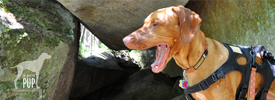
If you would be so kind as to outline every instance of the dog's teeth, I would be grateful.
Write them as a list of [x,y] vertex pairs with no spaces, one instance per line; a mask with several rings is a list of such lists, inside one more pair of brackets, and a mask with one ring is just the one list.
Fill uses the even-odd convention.
[[164,49],[167,50],[167,49],[168,48]]
[[158,68],[158,66],[155,66],[155,68]]

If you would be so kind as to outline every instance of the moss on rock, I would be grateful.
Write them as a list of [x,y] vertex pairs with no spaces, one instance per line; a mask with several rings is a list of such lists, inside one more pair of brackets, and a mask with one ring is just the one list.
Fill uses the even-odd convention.
[[[20,89],[23,89],[23,78],[36,78],[35,73],[29,70],[24,70],[22,75],[17,81],[17,86],[19,90],[16,90],[13,82],[16,77],[18,73],[16,68],[12,69],[11,67],[13,67],[24,61],[32,61],[37,59],[42,53],[46,53],[53,56],[49,60],[45,60],[41,69],[38,81],[38,85],[42,88],[42,99],[52,99],[58,78],[59,73],[61,69],[64,65],[70,49],[68,44],[70,44],[74,41],[73,34],[73,29],[75,24],[73,22],[73,16],[61,5],[57,3],[43,0],[0,0],[0,67],[0,98],[5,99],[19,99],[28,100],[40,97],[39,96],[39,92],[28,91],[22,92]],[[13,22],[24,27],[16,28],[12,27]],[[37,87],[34,85],[34,89]]]

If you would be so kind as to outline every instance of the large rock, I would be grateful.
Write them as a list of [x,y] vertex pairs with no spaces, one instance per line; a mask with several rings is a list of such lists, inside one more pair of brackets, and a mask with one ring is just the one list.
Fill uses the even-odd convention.
[[116,57],[116,53],[107,51],[101,54],[92,56],[78,61],[77,66],[75,72],[72,89],[71,91],[72,91],[69,98],[73,100],[81,98],[89,94],[93,97],[97,97],[97,93],[104,91],[104,88],[114,84],[118,82],[122,81],[128,77],[132,74],[140,69],[136,64],[128,62],[130,61],[128,60],[122,59],[118,57]]
[[[178,82],[174,79],[172,79],[161,73],[157,74],[155,74],[149,69],[145,69],[143,70],[139,70],[141,71],[135,73],[131,76],[125,81],[119,84],[110,86],[107,90],[103,93],[102,100],[168,100],[173,98],[179,95],[183,94],[183,90],[178,90]],[[176,88],[175,86],[176,83]]]
[[[66,10],[63,6],[56,2],[28,0],[24,1],[6,0],[1,2],[0,17],[0,64],[0,98],[3,99],[28,100],[35,99],[45,100],[59,99],[68,99],[70,91],[71,83],[73,76],[75,63],[77,59],[78,43],[77,34],[73,35],[77,30],[77,24],[74,23],[74,18],[69,11]],[[19,73],[18,79],[14,82],[14,81]],[[15,87],[15,82],[18,88],[17,90]],[[41,57],[43,60],[36,60]],[[36,75],[38,75],[39,79],[36,79]],[[19,74],[22,70],[22,75]],[[37,85],[34,83],[38,81]]]
[[185,6],[199,14],[202,20],[201,30],[209,37],[217,40],[223,42],[249,46],[250,45],[254,46],[259,45],[264,45],[269,52],[275,53],[275,44],[274,46],[275,38],[275,19],[274,21],[275,15],[275,4],[274,0],[199,0],[195,1],[191,1]]
[[[151,69],[151,64],[154,63],[155,59],[156,59],[155,54],[156,56],[156,47],[151,48],[146,50],[137,51],[132,53],[135,53],[135,56],[137,56],[137,53],[140,58],[138,62],[144,70],[145,69]],[[179,67],[176,63],[174,59],[172,58],[167,64],[165,67],[165,69],[161,72],[171,77],[175,77],[182,76],[183,71],[182,68]]]
[[183,74],[183,69],[177,65],[177,64],[173,58],[167,63],[167,64],[165,68],[162,72],[163,73],[169,75],[171,77],[179,77],[180,75],[180,78]]
[[185,5],[188,0],[133,0],[57,0],[62,4],[68,9],[83,22],[86,27],[93,33],[105,44],[110,48],[115,50],[122,49],[127,49],[122,41],[123,37],[140,28],[143,24],[143,20],[152,12],[158,9],[166,7],[171,6]]

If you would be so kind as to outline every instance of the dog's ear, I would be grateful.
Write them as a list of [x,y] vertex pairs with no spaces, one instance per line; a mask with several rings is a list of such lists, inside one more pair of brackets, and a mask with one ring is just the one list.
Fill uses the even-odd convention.
[[185,44],[191,43],[190,42],[195,35],[198,30],[199,30],[201,22],[202,21],[198,14],[197,14],[189,9],[186,8],[180,5],[181,6],[175,7],[173,7],[172,10],[173,11],[178,15],[179,24],[180,30],[180,34],[179,32],[181,41],[184,45]]

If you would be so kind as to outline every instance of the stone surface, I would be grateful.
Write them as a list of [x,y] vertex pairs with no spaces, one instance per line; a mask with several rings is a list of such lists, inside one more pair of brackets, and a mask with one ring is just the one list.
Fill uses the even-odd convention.
[[183,94],[183,90],[179,91],[175,88],[180,88],[178,87],[174,87],[176,80],[169,77],[166,77],[166,75],[159,73],[161,74],[155,74],[149,69],[145,69],[137,72],[132,75],[125,81],[119,84],[110,87],[106,89],[105,93],[103,93],[102,100],[150,100],[168,100],[173,98],[179,95]]
[[172,100],[187,100],[184,94],[180,95],[171,99]]
[[[139,54],[141,58],[139,60],[139,64],[141,64],[141,67],[144,69],[151,69],[151,64],[154,63],[155,59],[156,59],[155,54],[156,56],[156,47],[151,48],[146,50],[139,50],[139,53],[137,50],[138,56]],[[165,68],[162,72],[163,73],[171,77],[177,77],[182,76],[182,74],[183,70],[178,66],[173,58],[167,63],[167,64]]]
[[85,66],[78,66],[76,69],[76,70],[73,82],[72,91],[70,95],[70,99],[74,100],[74,99],[83,97],[84,96],[94,92],[107,86],[112,84],[116,81],[123,78],[126,78],[126,72],[120,69],[112,69],[102,68],[90,66]]
[[84,25],[93,33],[105,44],[110,48],[116,50],[127,49],[122,41],[123,37],[140,28],[143,24],[143,20],[152,12],[158,9],[166,7],[171,6],[185,5],[188,0],[160,0],[162,1],[156,0],[79,0],[57,0],[68,9],[83,22]]
[[162,73],[166,74],[171,77],[181,77],[183,74],[183,69],[177,65],[174,59],[172,58],[167,64],[165,68],[162,72]]
[[[173,68],[170,63],[168,68],[167,66],[168,71],[164,72],[170,74],[166,75],[161,73],[157,74],[152,73],[151,68],[143,68],[140,72],[138,66],[126,60],[130,60],[126,55],[109,51],[98,55],[94,55],[85,59],[80,60],[77,65],[73,83],[72,91],[70,96],[70,100],[104,100],[140,100],[163,99],[186,100],[184,96],[179,96],[183,94],[183,90],[178,86],[180,77],[178,77],[175,74],[177,71],[172,72],[171,68]],[[183,71],[179,70],[179,74],[181,75]],[[176,78],[169,77],[171,76]]]
[[254,46],[259,45],[264,45],[268,51],[274,54],[275,52],[275,44],[274,46],[275,38],[275,32],[274,34],[275,28],[275,0],[199,0],[195,1],[191,1],[185,6],[199,14],[202,20],[201,29],[208,37],[215,39],[219,41],[234,44],[245,45],[249,46],[250,45]]
[[[69,12],[63,9],[60,5],[53,2],[47,2],[42,0],[38,2],[32,1],[14,1],[10,2],[5,1],[4,7],[1,11],[0,17],[1,21],[0,28],[0,99],[28,99],[39,98],[39,89],[37,90],[35,84],[33,88],[23,88],[23,82],[24,78],[35,78],[35,73],[29,70],[25,70],[17,82],[18,90],[14,86],[14,80],[18,74],[17,69],[9,68],[17,65],[22,62],[35,60],[44,52],[52,56],[51,59],[45,60],[40,72],[38,85],[43,89],[41,92],[43,100],[60,99],[68,99],[73,76],[77,49],[76,36],[72,35],[78,31],[72,29],[76,26],[73,22],[73,18]],[[222,42],[244,45],[264,45],[271,53],[275,54],[275,46],[273,45],[275,37],[274,31],[275,31],[274,21],[275,13],[275,1],[263,0],[258,1],[250,0],[195,0],[188,3],[186,6],[200,15],[202,20],[201,30],[209,37]],[[109,58],[107,62],[101,62],[103,68],[97,68],[93,73],[88,71],[96,68],[83,67],[78,67],[82,70],[77,70],[76,81],[83,82],[78,86],[85,85],[90,86],[97,85],[97,88],[86,88],[87,90],[83,91],[71,90],[74,92],[79,92],[82,99],[116,99],[120,100],[127,99],[164,99],[181,100],[184,96],[182,92],[178,87],[177,76],[182,73],[176,68],[172,68],[169,72],[169,66],[162,72],[166,73],[173,72],[167,76],[174,76],[177,78],[171,78],[161,74],[153,74],[150,69],[141,70],[132,75],[136,70],[129,67],[125,61],[111,62]],[[167,0],[160,1],[154,0],[119,0],[115,1],[83,0],[82,2],[75,0],[58,0],[83,22],[96,36],[108,46],[113,49],[126,49],[121,40],[126,35],[142,26],[144,18],[157,9],[169,6],[185,5],[184,1],[182,0],[172,2]],[[148,62],[144,65],[150,68],[150,61],[153,61],[155,53],[150,51],[143,51]],[[95,74],[103,77],[114,76],[114,78],[109,80],[103,84],[106,79],[102,80],[90,77]],[[104,64],[114,64],[113,68],[109,69]],[[93,79],[99,83],[89,82]],[[127,79],[119,80],[126,77]],[[179,71],[176,74],[175,70]]]
[[168,100],[173,98],[179,95],[183,94],[183,90],[179,89],[179,87],[174,84],[178,84],[176,81],[176,79],[172,79],[163,74],[155,74],[149,69],[145,69],[137,72],[126,79],[128,80],[118,82],[117,84],[113,84],[108,87],[103,91],[97,91],[97,97],[99,93],[100,94],[98,98],[94,96],[96,95],[96,93],[88,95],[84,97],[79,99],[80,100],[88,100],[86,99],[95,100]]
[[[1,1],[0,22],[0,68],[0,99],[28,100],[32,99],[49,100],[61,98],[65,99],[70,96],[64,97],[70,93],[70,88],[72,77],[71,76],[65,77],[60,77],[66,73],[71,74],[74,70],[74,65],[77,55],[77,40],[72,29],[76,26],[73,21],[73,16],[63,6],[56,2],[40,1],[34,1],[30,0],[24,1],[7,0]],[[42,53],[46,53],[52,57],[50,59],[46,59],[42,62],[36,63],[38,58]],[[18,74],[19,68],[26,68],[20,76],[17,82],[16,80],[18,89],[15,89],[14,82]],[[34,83],[32,86],[33,80],[38,82],[39,89]],[[56,88],[62,85],[63,87],[61,92]],[[39,77],[36,81],[36,72],[38,72]],[[23,65],[16,68],[10,68],[17,65]],[[27,63],[30,65],[24,65],[20,63]],[[41,69],[37,68],[41,65]],[[66,83],[68,84],[61,84]]]
[[118,64],[118,60],[115,56],[115,53],[111,51],[106,51],[108,52],[104,52],[100,54],[93,55],[87,58],[83,59],[77,62],[81,65],[84,66],[88,66],[101,68],[112,69],[119,70],[123,70]]
[[121,80],[114,83],[106,87],[96,91],[81,98],[76,99],[79,100],[167,100],[171,99],[176,100],[186,100],[182,90],[178,85],[179,83],[177,78],[170,78],[163,74],[155,74],[150,71],[150,69],[144,69],[135,73],[129,77],[125,80]]
[[54,94],[52,98],[53,99],[59,100],[64,99],[69,99],[69,96],[71,92],[72,82],[73,82],[73,78],[75,71],[76,62],[78,59],[79,44],[80,32],[80,24],[79,20],[75,17],[72,18],[74,18],[73,23],[74,21],[75,27],[73,29],[74,36],[74,40],[73,43],[69,43],[69,49],[70,49],[67,55],[68,55],[66,59],[65,59],[66,61],[63,66],[61,70],[57,79],[58,79],[57,84],[54,89]]
[[125,60],[115,56],[118,54],[114,53],[114,52],[108,51],[98,55],[94,55],[90,57],[80,60],[77,65],[73,82],[72,91],[69,98],[73,100],[79,98],[84,98],[82,97],[90,94],[94,97],[96,96],[94,95],[100,91],[103,91],[105,87],[115,84],[115,82],[122,81],[132,74],[140,69],[137,64],[131,63],[127,63],[129,59]]
[[[80,98],[77,98],[77,100],[170,100],[168,99],[177,100],[186,100],[183,91],[180,87],[178,87],[179,82],[179,78],[171,78],[164,74],[155,74],[149,69],[144,69],[135,73],[130,76],[126,76],[129,78],[123,80],[119,80],[115,82],[110,85],[100,89],[90,94],[84,96]],[[73,100],[75,99],[70,99]]]

